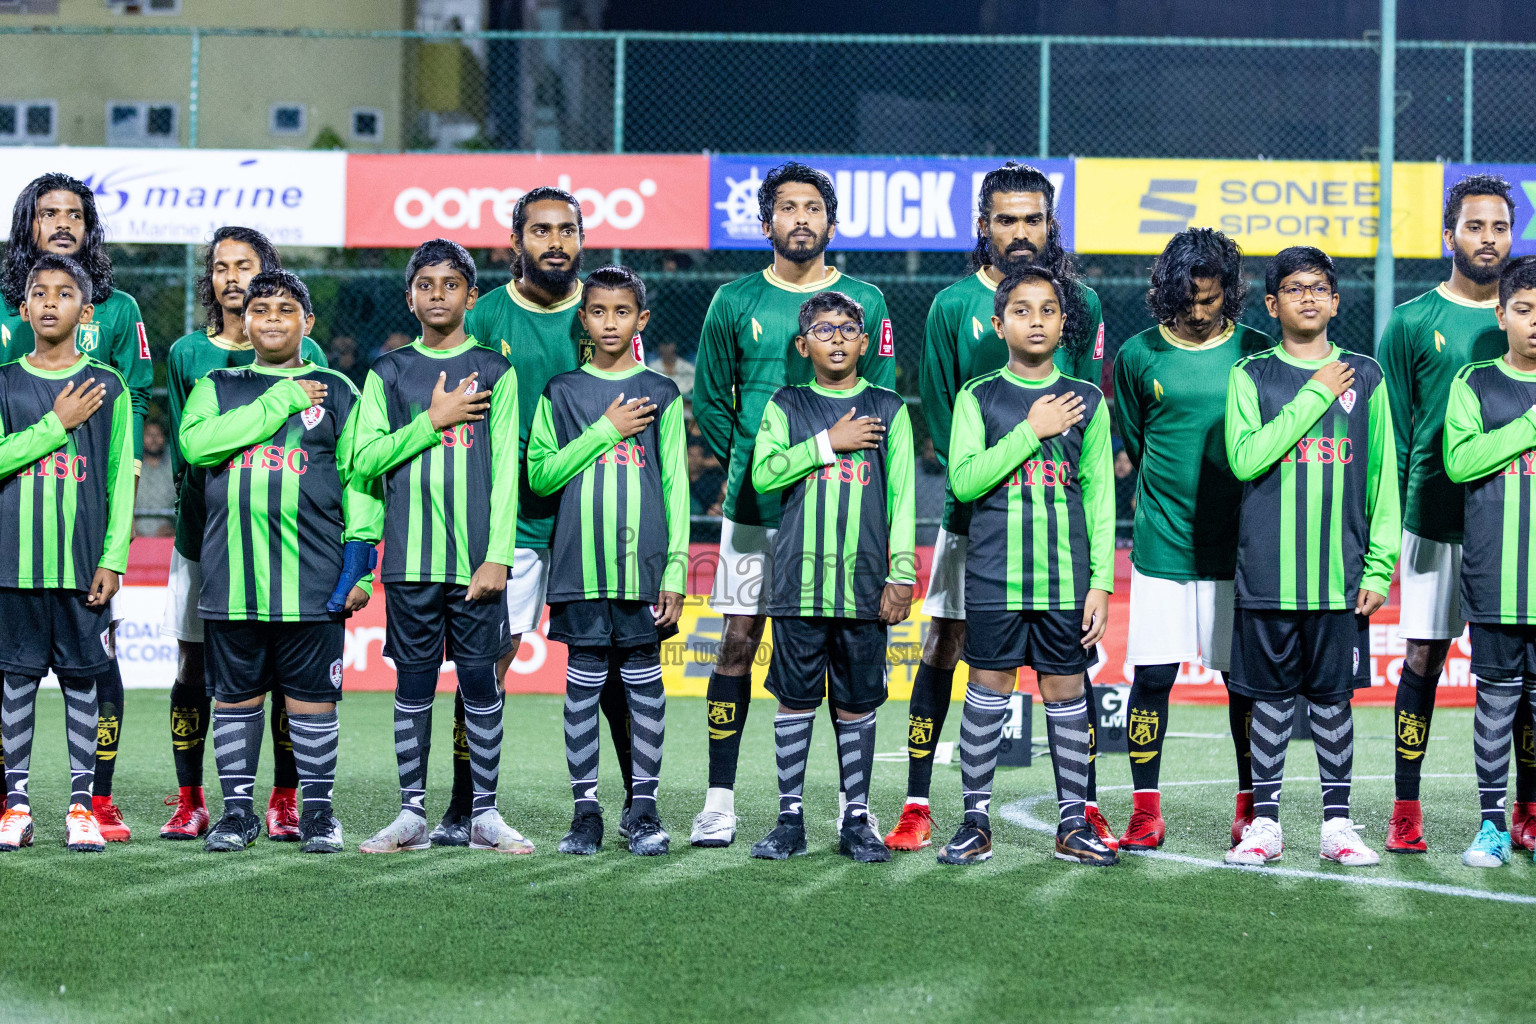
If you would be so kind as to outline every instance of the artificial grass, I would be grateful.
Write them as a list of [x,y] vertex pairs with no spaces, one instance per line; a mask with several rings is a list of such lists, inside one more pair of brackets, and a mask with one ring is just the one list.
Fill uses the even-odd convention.
[[[1050,859],[1051,837],[1015,824],[1025,800],[1041,818],[1054,814],[1048,759],[999,773],[993,805],[996,857],[972,869],[940,867],[930,852],[897,855],[890,865],[856,865],[835,854],[833,735],[824,713],[818,717],[806,794],[812,854],[782,864],[750,860],[747,848],[770,828],[776,810],[769,702],[759,701],[747,724],[737,799],[742,829],[730,850],[692,850],[685,838],[706,786],[703,701],[672,699],[660,807],[675,844],[668,858],[633,858],[613,831],[622,797],[605,737],[602,792],[611,827],[604,853],[584,860],[554,852],[570,818],[558,697],[509,697],[501,805],[506,818],[539,845],[532,858],[450,849],[386,857],[308,856],[262,838],[251,852],[217,856],[156,838],[173,785],[164,691],[130,691],[115,790],[135,838],[100,855],[69,854],[62,845],[67,776],[60,698],[41,699],[32,787],[38,846],[0,857],[0,1021],[410,1021],[458,1019],[633,1021],[1349,1020],[1353,1021],[1516,1020],[1528,1013],[1528,959],[1522,946],[1536,908],[1445,894],[1243,873],[1133,856],[1115,869],[1089,870]],[[1311,746],[1292,744],[1282,815],[1289,843],[1281,866],[1536,895],[1536,868],[1526,854],[1499,871],[1475,871],[1458,863],[1477,823],[1468,710],[1439,712],[1426,771],[1467,776],[1424,780],[1428,854],[1349,872],[1316,861],[1320,801]],[[337,804],[350,850],[398,811],[388,694],[350,694],[344,703]],[[1174,707],[1168,739],[1163,779],[1170,783],[1234,778],[1224,708]],[[1167,851],[1220,860],[1231,815],[1231,783],[1166,787]],[[1354,817],[1379,851],[1391,802],[1391,709],[1357,709],[1357,776]],[[439,699],[427,806],[434,821],[447,801],[451,700]],[[1131,803],[1124,755],[1104,755],[1099,772],[1103,807],[1122,828]],[[873,806],[887,828],[899,812],[907,772],[903,760],[878,761]],[[959,822],[958,765],[935,768],[934,797],[941,843]],[[881,710],[879,750],[895,753],[905,739],[904,703]],[[270,780],[270,751],[264,751],[258,797]],[[209,802],[219,805],[209,752]],[[959,729],[956,705],[944,737]]]

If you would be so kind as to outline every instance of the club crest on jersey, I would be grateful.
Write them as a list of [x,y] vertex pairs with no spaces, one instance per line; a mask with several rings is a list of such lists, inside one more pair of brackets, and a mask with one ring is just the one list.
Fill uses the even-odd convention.
[[894,340],[892,324],[890,318],[882,319],[879,335],[879,341],[878,354],[883,357],[894,357]]
[[465,387],[465,394],[468,395],[476,393],[478,389],[478,379],[469,379]]
[[336,659],[331,663],[329,671],[330,679],[332,684],[335,689],[340,690],[342,686],[342,681],[343,665],[341,659]]
[[101,336],[100,325],[96,323],[82,323],[77,326],[76,344],[80,351],[88,355],[95,353],[99,349]]
[[317,425],[321,420],[324,414],[324,407],[320,405],[316,405],[303,410],[300,415],[301,419],[306,431],[311,429]]
[[1347,414],[1352,412],[1356,402],[1356,392],[1354,388],[1349,388],[1339,396],[1339,403]]

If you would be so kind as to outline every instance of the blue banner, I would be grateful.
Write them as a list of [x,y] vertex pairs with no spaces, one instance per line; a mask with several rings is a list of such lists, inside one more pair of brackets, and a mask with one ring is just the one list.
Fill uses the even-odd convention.
[[1536,164],[1481,164],[1447,163],[1444,172],[1444,187],[1448,189],[1463,178],[1476,174],[1490,174],[1502,177],[1512,183],[1515,202],[1512,256],[1536,254],[1536,200]]
[[[767,249],[758,218],[757,192],[763,176],[775,165],[796,159],[823,171],[832,178],[838,195],[839,221],[830,249],[874,251],[966,251],[975,244],[976,197],[985,174],[1005,163],[1008,157],[974,159],[763,155],[715,155],[710,160],[710,247],[717,249]],[[1056,186],[1056,217],[1061,227],[1064,247],[1073,248],[1074,174],[1072,160],[1018,158],[1019,162],[1032,164],[1046,173]]]

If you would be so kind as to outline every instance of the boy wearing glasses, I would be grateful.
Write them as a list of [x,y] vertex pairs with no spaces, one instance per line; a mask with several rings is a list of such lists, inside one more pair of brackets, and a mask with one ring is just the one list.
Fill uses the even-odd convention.
[[1392,421],[1381,367],[1372,359],[1334,346],[1326,328],[1340,306],[1333,261],[1312,247],[1291,247],[1271,259],[1266,276],[1266,307],[1281,327],[1281,345],[1240,360],[1230,372],[1225,435],[1230,468],[1244,484],[1240,512],[1231,690],[1254,699],[1251,730],[1254,818],[1226,859],[1230,864],[1259,865],[1280,858],[1283,845],[1278,809],[1285,757],[1300,698],[1306,700],[1322,785],[1321,858],[1347,866],[1373,866],[1380,857],[1362,841],[1349,815],[1353,752],[1352,691],[1369,683],[1368,617],[1384,605],[1400,543],[1400,518]]

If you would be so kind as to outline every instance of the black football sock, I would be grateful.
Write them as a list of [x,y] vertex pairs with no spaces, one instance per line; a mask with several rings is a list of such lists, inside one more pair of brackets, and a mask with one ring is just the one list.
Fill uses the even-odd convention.
[[1396,800],[1418,801],[1420,793],[1420,780],[1434,708],[1438,676],[1427,679],[1405,665],[1402,669],[1395,701],[1395,761],[1394,778]]
[[1091,764],[1090,743],[1089,700],[1086,695],[1073,700],[1060,702],[1045,702],[1047,737],[1058,796],[1059,817],[1061,821],[1081,817],[1085,814],[1085,805],[1089,798],[1087,788]]
[[564,731],[565,749],[576,814],[600,813],[597,791],[600,754],[599,711],[598,705],[608,674],[608,663],[601,650],[572,648],[568,654],[567,686],[564,704]]
[[1096,726],[1097,704],[1094,697],[1091,683],[1085,680],[1084,690],[1085,712],[1088,736],[1087,747],[1086,783],[1083,790],[1086,805],[1097,806],[1097,730]]
[[751,698],[751,675],[725,675],[716,671],[711,674],[707,687],[708,745],[709,760],[708,785],[710,789],[734,790],[742,734]]
[[1287,748],[1293,727],[1296,708],[1296,697],[1275,700],[1254,700],[1250,732],[1252,760],[1254,812],[1255,816],[1278,820],[1278,810]]
[[611,665],[600,699],[599,706],[608,725],[626,794],[625,807],[633,804],[634,790],[629,705],[624,681],[618,665]]
[[631,725],[630,743],[632,770],[628,775],[632,780],[631,797],[635,817],[656,817],[658,788],[665,734],[666,702],[658,647],[650,645],[629,653],[619,670],[627,700],[629,721]]
[[[1253,788],[1253,777],[1250,732],[1254,701],[1252,697],[1234,692],[1228,689],[1229,728],[1234,743],[1239,792],[1251,792]],[[1223,674],[1223,683],[1227,686],[1227,676]]]
[[307,714],[289,714],[289,718],[295,761],[298,768],[303,811],[331,810],[339,741],[339,713],[334,709],[327,712]]
[[1134,792],[1157,791],[1171,690],[1179,669],[1179,664],[1136,665],[1130,692],[1127,727],[1130,767]]
[[496,686],[494,665],[459,666],[460,694],[465,695],[466,737],[469,749],[472,784],[472,816],[495,810],[497,806],[500,764],[503,746],[504,698]]
[[4,676],[3,697],[0,701],[0,742],[5,754],[5,778],[7,806],[13,809],[27,809],[30,805],[27,792],[30,757],[35,728],[35,707],[40,678],[7,672]]
[[908,773],[907,802],[927,803],[930,796],[935,751],[949,710],[954,676],[954,669],[940,669],[921,662],[915,674],[910,702],[908,724]]
[[876,713],[870,712],[856,719],[837,721],[836,732],[841,784],[846,797],[845,821],[868,818],[870,785],[875,752],[876,732]]
[[238,810],[254,814],[254,787],[265,714],[264,706],[243,708],[215,708],[212,715],[212,738],[215,762],[223,795],[224,813]]
[[273,744],[273,787],[283,789],[297,789],[299,785],[299,775],[291,732],[291,722],[282,698],[278,696],[274,701],[274,709],[270,719],[270,728]]
[[453,778],[450,799],[445,817],[469,817],[473,805],[470,759],[465,720],[465,712],[462,694],[456,692],[454,703],[454,717],[452,731],[452,756]]
[[815,710],[801,712],[777,713],[774,720],[775,753],[779,790],[779,814],[781,819],[787,816],[803,818],[803,789],[815,716]]
[[1533,718],[1529,700],[1522,700],[1517,708],[1513,728],[1514,737],[1513,752],[1515,763],[1515,799],[1522,804],[1536,801],[1536,732],[1533,728]]
[[1348,818],[1351,793],[1354,731],[1351,706],[1348,701],[1331,704],[1320,704],[1308,701],[1310,728],[1320,774],[1324,820]]
[[982,829],[990,829],[990,800],[1003,724],[1008,714],[1008,695],[970,682],[963,705],[959,745],[963,802],[965,818]]
[[179,787],[199,787],[203,785],[204,769],[204,749],[210,722],[211,704],[204,685],[192,685],[178,678],[171,690],[170,722],[175,770]]
[[94,769],[94,790],[95,795],[112,796],[124,702],[124,689],[118,662],[114,659],[96,678],[96,698],[98,709],[98,723]]
[[1474,758],[1482,820],[1491,821],[1502,831],[1508,831],[1506,816],[1506,802],[1511,735],[1517,706],[1522,702],[1522,685],[1517,682],[1493,682],[1479,679],[1476,685],[1476,707],[1474,719]]
[[425,797],[431,739],[431,728],[437,670],[412,671],[397,669],[397,683],[394,706],[394,740],[402,810],[425,818]]

